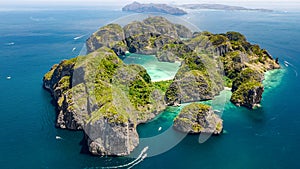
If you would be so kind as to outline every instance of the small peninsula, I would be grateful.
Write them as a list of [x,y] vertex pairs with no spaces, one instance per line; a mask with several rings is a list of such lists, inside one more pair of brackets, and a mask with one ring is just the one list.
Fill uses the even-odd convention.
[[122,11],[127,11],[141,13],[149,13],[158,12],[173,15],[183,15],[187,14],[185,11],[176,7],[173,7],[166,4],[156,4],[154,3],[144,4],[136,2],[134,2],[132,3],[127,5],[122,8]]
[[[51,93],[57,110],[56,127],[71,130],[81,130],[85,133],[84,140],[90,153],[94,155],[124,156],[130,154],[139,144],[139,136],[136,128],[140,124],[145,123],[154,118],[169,106],[175,106],[185,103],[192,103],[184,108],[174,120],[174,128],[179,131],[187,133],[205,133],[220,134],[223,129],[223,121],[218,115],[214,113],[211,107],[195,102],[214,99],[225,87],[231,87],[232,93],[231,102],[238,106],[242,106],[252,109],[260,104],[264,88],[262,82],[266,71],[280,68],[278,59],[274,59],[266,50],[248,42],[245,36],[237,32],[230,32],[219,34],[215,34],[208,32],[193,32],[183,25],[175,24],[163,17],[153,16],[140,21],[135,21],[123,26],[114,23],[103,26],[89,37],[86,42],[87,50],[87,55],[61,61],[59,64],[55,64],[43,77],[43,87]],[[132,64],[126,65],[122,60],[131,53],[155,55],[160,62],[181,62],[178,72],[172,80],[166,81],[153,82],[143,66]]]

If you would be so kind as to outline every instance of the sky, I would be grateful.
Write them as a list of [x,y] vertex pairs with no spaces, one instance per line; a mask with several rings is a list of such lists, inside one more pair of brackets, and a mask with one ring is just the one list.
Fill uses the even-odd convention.
[[[156,3],[179,4],[190,3],[212,3],[227,4],[247,7],[256,8],[279,9],[283,10],[292,9],[300,9],[300,0],[149,0],[135,0],[137,1],[143,3],[147,3],[151,2]],[[93,6],[110,5],[121,6],[133,2],[134,0],[0,0],[0,7],[3,7],[7,6],[11,7],[15,7],[46,6],[77,6],[75,5]]]

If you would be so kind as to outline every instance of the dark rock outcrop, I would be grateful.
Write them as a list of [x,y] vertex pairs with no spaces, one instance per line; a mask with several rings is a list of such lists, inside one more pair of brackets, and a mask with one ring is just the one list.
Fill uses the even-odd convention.
[[131,3],[133,4],[129,4],[123,7],[122,10],[124,11],[128,11],[142,13],[157,12],[174,15],[182,15],[187,14],[186,12],[178,8],[169,6],[170,5],[162,4],[156,4],[152,3],[148,4],[143,4],[136,2]]
[[179,115],[175,118],[173,126],[176,130],[186,133],[196,134],[201,133],[217,134],[221,134],[221,133],[223,129],[223,121],[218,115],[214,113],[210,106],[209,106],[202,104],[196,103],[192,103],[192,104],[185,106],[181,111]]
[[260,82],[254,81],[250,81],[245,83],[244,83],[241,85],[239,87],[235,92],[234,91],[231,98],[231,102],[238,106],[242,106],[246,107],[250,109],[253,109],[260,106],[258,105],[260,104],[262,99],[262,95],[264,91],[264,88]]

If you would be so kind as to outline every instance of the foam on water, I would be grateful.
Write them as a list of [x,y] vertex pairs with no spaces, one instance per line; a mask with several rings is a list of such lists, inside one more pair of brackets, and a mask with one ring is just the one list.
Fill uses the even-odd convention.
[[265,81],[264,79],[263,84],[265,88],[266,89],[277,88],[275,87],[279,86],[285,73],[286,73],[286,69],[284,68],[280,68],[282,69],[272,70],[265,73]]

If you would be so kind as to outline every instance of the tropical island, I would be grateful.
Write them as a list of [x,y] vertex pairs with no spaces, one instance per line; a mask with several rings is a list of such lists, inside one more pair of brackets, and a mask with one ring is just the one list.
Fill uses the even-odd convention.
[[136,2],[134,2],[123,7],[122,10],[123,11],[135,12],[140,13],[161,13],[173,15],[184,15],[188,13],[187,10],[199,10],[204,9],[215,10],[236,11],[252,11],[269,12],[273,12],[273,10],[260,8],[249,8],[238,6],[227,5],[221,4],[188,4],[176,5],[160,4],[154,3],[144,4],[134,1]]
[[227,5],[221,4],[185,4],[177,6],[186,9],[208,9],[217,10],[234,11],[252,11],[269,12],[273,12],[273,10],[260,8],[249,8],[238,6]]
[[[208,32],[192,32],[183,25],[172,23],[163,17],[153,16],[140,21],[131,22],[123,27],[117,24],[109,24],[101,28],[90,36],[86,41],[87,55],[65,60],[53,66],[43,79],[43,85],[51,94],[57,108],[57,115],[56,126],[63,129],[76,130],[81,130],[86,134],[84,138],[91,154],[98,155],[125,156],[129,154],[139,145],[139,137],[136,128],[139,124],[148,122],[169,106],[177,106],[183,103],[192,103],[183,109],[174,120],[174,129],[187,133],[208,133],[217,135],[222,133],[223,127],[223,122],[219,115],[213,111],[211,107],[197,102],[212,99],[220,93],[226,87],[231,88],[232,93],[231,102],[238,106],[242,106],[253,109],[259,106],[264,89],[262,82],[266,71],[280,68],[278,59],[274,59],[265,49],[261,49],[258,45],[249,43],[244,35],[237,32],[229,32],[222,34],[215,34]],[[151,55],[155,55],[160,62],[181,62],[178,72],[172,80],[153,82],[144,67],[134,64],[125,64],[122,60],[132,53]]]
[[122,11],[127,11],[140,13],[149,12],[158,12],[173,15],[184,15],[188,13],[185,11],[176,7],[173,7],[166,4],[154,4],[156,3],[143,4],[138,2],[134,2],[132,3],[127,5],[122,8]]

